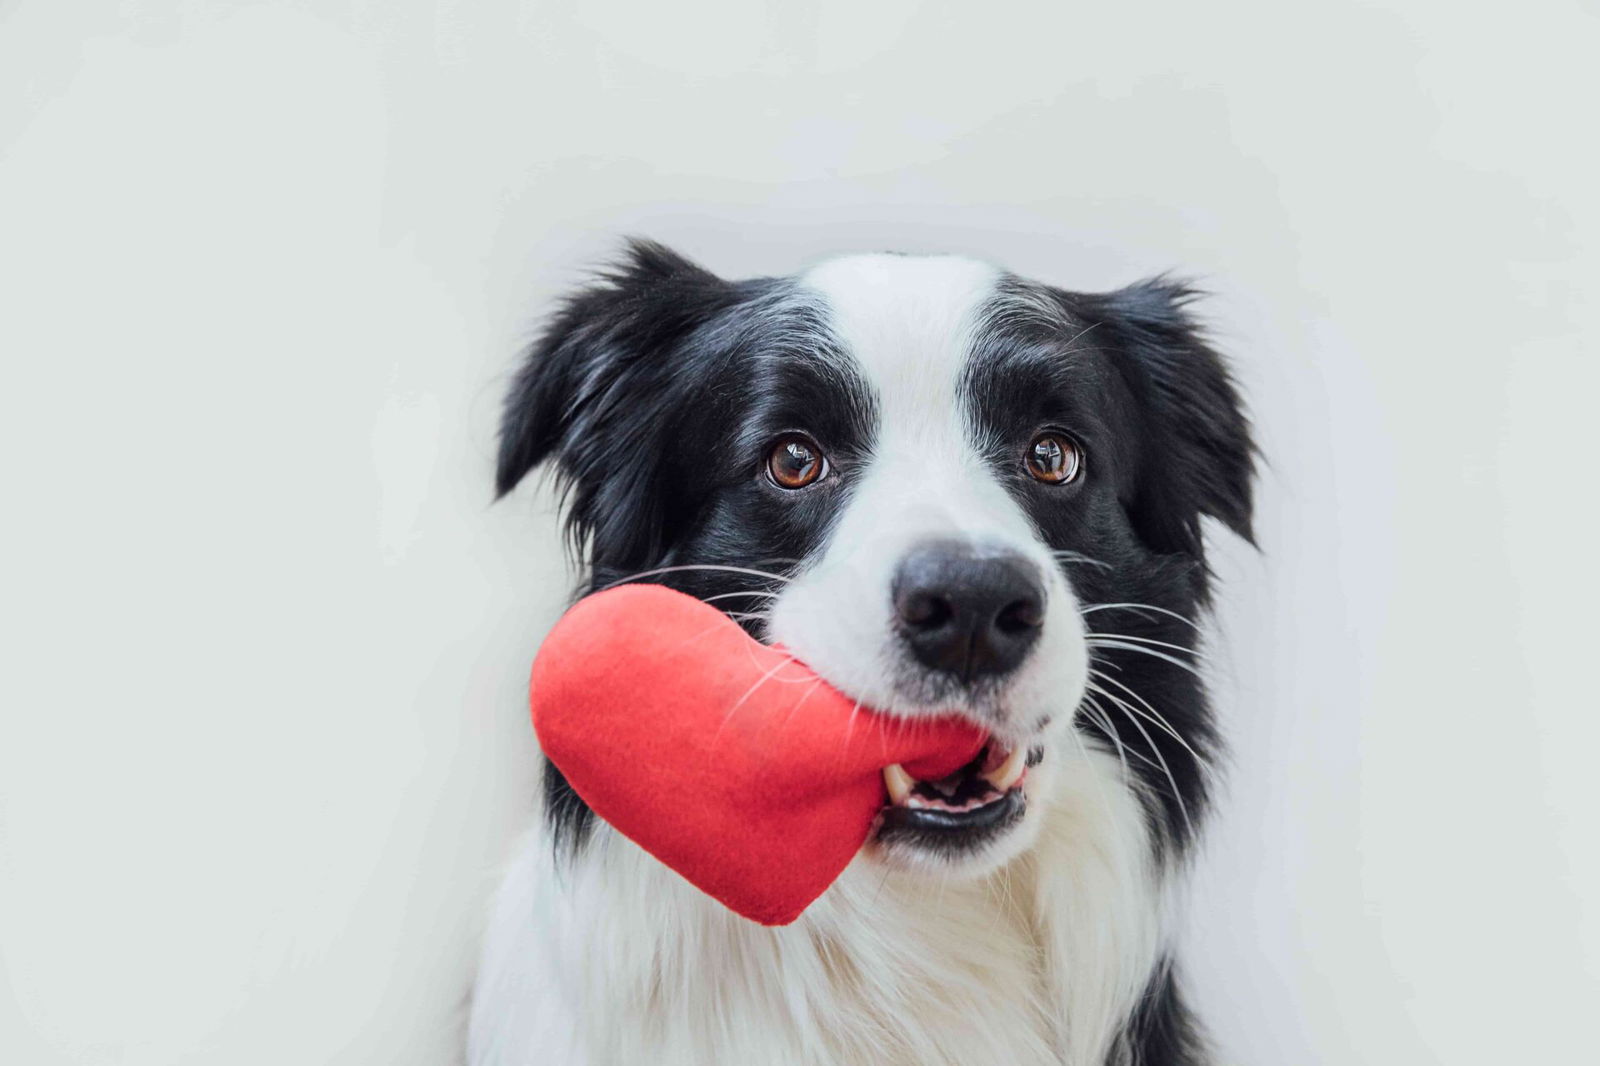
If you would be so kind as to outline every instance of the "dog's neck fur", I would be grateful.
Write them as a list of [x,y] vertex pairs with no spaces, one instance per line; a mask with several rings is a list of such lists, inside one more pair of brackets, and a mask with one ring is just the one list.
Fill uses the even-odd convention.
[[983,880],[955,881],[924,873],[892,873],[860,859],[797,923],[766,929],[733,915],[608,828],[571,859],[554,859],[547,837],[530,840],[501,892],[474,1007],[472,1066],[552,1061],[577,1066],[646,1061],[671,1066],[756,1062],[778,1066],[873,1062],[896,1066],[990,1062],[1092,1066],[1120,1062],[1119,1033],[1162,957],[1162,905],[1143,813],[1116,757],[1083,748],[1053,775],[1054,801],[1036,846],[1022,859]]

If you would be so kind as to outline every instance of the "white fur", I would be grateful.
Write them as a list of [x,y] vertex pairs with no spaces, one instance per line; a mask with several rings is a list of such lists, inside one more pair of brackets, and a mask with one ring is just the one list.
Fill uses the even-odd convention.
[[1025,1066],[1099,1064],[1157,958],[1159,902],[1140,805],[1114,755],[1072,746],[1057,769],[1042,832],[1028,854],[987,877],[963,879],[892,870],[861,856],[823,897],[790,927],[765,928],[734,915],[615,833],[603,827],[576,863],[558,864],[542,832],[524,840],[495,904],[472,1008],[469,1047],[470,1066],[719,1066],[861,1066],[968,1066],[975,1062]]
[[[898,715],[968,712],[1014,746],[1040,745],[1046,760],[1029,772],[1025,820],[986,853],[956,864],[866,848],[836,884],[792,926],[771,930],[736,917],[605,826],[571,863],[556,861],[542,832],[524,842],[496,902],[473,1003],[469,1047],[471,1066],[659,1064],[663,1066],[994,1063],[1092,1066],[1117,1061],[1116,1036],[1161,955],[1162,872],[1155,868],[1138,787],[1117,759],[1086,741],[1070,722],[1085,687],[1087,652],[1075,595],[1026,516],[979,455],[957,389],[979,309],[995,290],[995,270],[963,259],[860,256],[825,263],[803,279],[876,399],[881,420],[874,449],[824,550],[775,601],[768,632],[844,692]],[[961,537],[978,547],[1022,553],[1047,577],[1045,620],[1038,647],[1010,684],[984,707],[928,706],[896,686],[903,655],[892,636],[890,586],[894,566],[916,540]]]

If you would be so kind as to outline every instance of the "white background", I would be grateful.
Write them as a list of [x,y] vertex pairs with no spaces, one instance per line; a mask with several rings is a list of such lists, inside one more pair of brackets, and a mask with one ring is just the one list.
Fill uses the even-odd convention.
[[188,3],[0,2],[0,423],[4,461],[4,689],[0,702],[0,1062],[23,1064],[434,1064],[454,1056],[482,898],[533,801],[534,752],[521,698],[526,664],[570,587],[548,500],[531,491],[489,506],[494,422],[507,371],[550,298],[632,232],[661,238],[726,274],[787,273],[832,250],[963,250],[1069,287],[1106,288],[1170,267],[1198,276],[1217,295],[1202,308],[1241,370],[1270,463],[1259,493],[1260,557],[1223,541],[1218,686],[1236,757],[1191,908],[1190,972],[1227,1061],[1252,1065],[1573,1062],[1592,1054],[1600,959],[1593,473],[1600,230],[1595,125],[1600,19],[1573,3],[1120,4],[508,2]]

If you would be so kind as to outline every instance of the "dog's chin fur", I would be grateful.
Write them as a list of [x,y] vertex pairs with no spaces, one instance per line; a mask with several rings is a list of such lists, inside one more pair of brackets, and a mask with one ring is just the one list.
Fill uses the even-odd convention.
[[[728,283],[655,245],[635,244],[622,268],[575,296],[532,350],[507,399],[498,481],[502,495],[548,459],[568,493],[569,526],[589,565],[589,591],[623,580],[656,580],[719,605],[759,638],[783,644],[838,689],[887,715],[966,714],[1004,747],[1037,756],[989,836],[876,832],[845,872],[793,925],[769,929],[736,916],[599,821],[548,762],[541,826],[520,845],[493,909],[471,1007],[467,1055],[472,1066],[674,1064],[1197,1066],[1205,1050],[1179,992],[1168,942],[1170,902],[1208,797],[1208,764],[1219,746],[1193,658],[1208,590],[1200,520],[1213,517],[1248,539],[1253,452],[1239,399],[1221,362],[1183,311],[1190,290],[1161,280],[1103,295],[1069,294],[954,257],[847,256],[796,278]],[[899,562],[928,542],[1003,556],[1038,574],[1036,632],[1022,659],[983,679],[938,672],[909,653],[891,595]],[[1089,474],[1064,488],[1028,478],[1020,457],[1041,427],[1056,427],[1082,440]],[[802,429],[827,452],[827,474],[804,490],[785,491],[761,474],[774,442]]]

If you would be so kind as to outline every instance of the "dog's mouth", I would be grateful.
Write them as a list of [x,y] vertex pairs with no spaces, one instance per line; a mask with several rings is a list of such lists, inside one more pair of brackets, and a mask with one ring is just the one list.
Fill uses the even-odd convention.
[[876,839],[888,845],[905,844],[931,851],[953,853],[974,851],[1013,828],[1025,813],[1026,801],[1023,786],[1029,768],[1043,759],[1042,747],[1010,749],[992,738],[971,762],[938,780],[918,780],[897,763],[883,770],[889,801],[881,816]]

